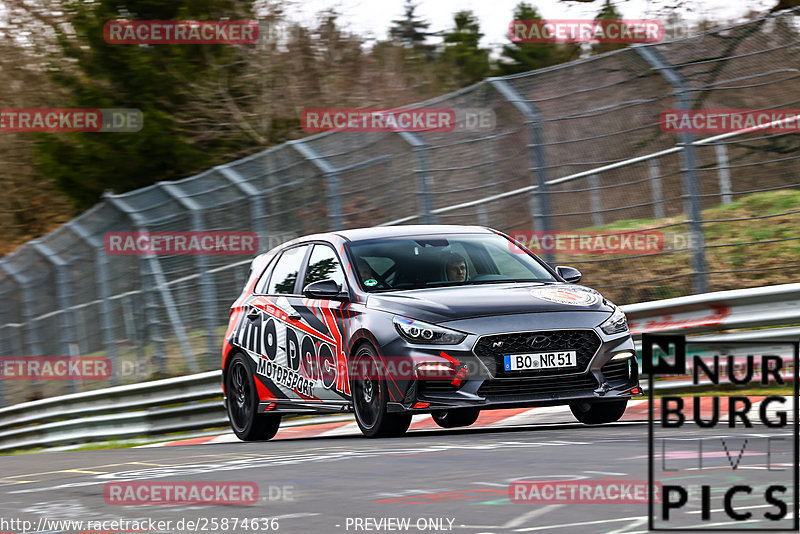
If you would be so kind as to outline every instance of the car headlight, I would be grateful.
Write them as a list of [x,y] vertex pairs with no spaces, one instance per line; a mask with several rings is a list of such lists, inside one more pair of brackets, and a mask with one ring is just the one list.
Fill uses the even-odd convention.
[[420,321],[398,316],[395,316],[393,321],[396,328],[403,338],[414,343],[429,344],[459,344],[465,339],[467,334],[438,326]]
[[612,335],[628,331],[627,319],[623,311],[619,307],[615,307],[614,311],[610,317],[600,325],[601,330],[608,335]]

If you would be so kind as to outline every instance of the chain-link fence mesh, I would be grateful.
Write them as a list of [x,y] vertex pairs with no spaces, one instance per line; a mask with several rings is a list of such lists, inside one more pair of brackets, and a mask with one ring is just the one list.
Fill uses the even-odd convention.
[[246,256],[116,255],[105,253],[104,238],[111,231],[171,232],[216,231],[256,232],[262,252],[288,239],[313,232],[386,224],[422,223],[479,224],[507,232],[597,230],[607,234],[635,229],[661,231],[664,249],[644,254],[550,254],[550,262],[578,266],[586,282],[620,304],[691,294],[698,291],[749,287],[790,280],[800,271],[798,236],[790,229],[800,200],[783,194],[799,185],[800,137],[795,133],[755,132],[717,136],[698,134],[691,138],[663,131],[658,114],[686,103],[693,109],[798,109],[800,65],[800,9],[662,44],[632,47],[551,68],[503,78],[494,78],[417,106],[493,113],[494,128],[470,128],[462,121],[453,132],[397,133],[328,133],[290,142],[189,178],[105,198],[100,204],[47,236],[30,242],[0,261],[0,356],[107,356],[115,369],[108,381],[0,381],[3,405],[49,395],[217,368],[229,307],[242,288],[251,258]]

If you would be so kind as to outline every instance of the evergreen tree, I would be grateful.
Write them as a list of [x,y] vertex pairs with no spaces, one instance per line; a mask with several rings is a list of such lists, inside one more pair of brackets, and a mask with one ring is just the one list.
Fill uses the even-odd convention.
[[[613,20],[622,20],[622,15],[609,0],[605,0],[604,6],[595,18],[595,22]],[[593,55],[611,51],[627,47],[629,45],[625,43],[598,43],[592,45],[591,52]]]
[[454,69],[455,80],[458,86],[465,86],[479,81],[490,75],[489,50],[481,48],[479,42],[483,35],[480,30],[479,21],[473,12],[465,10],[454,13],[454,21],[455,27],[444,33],[444,47],[442,53],[442,60],[448,68]]
[[[512,43],[503,46],[500,60],[497,66],[497,75],[507,75],[530,71],[574,60],[580,56],[580,45],[576,44],[542,43]],[[515,8],[513,14],[513,20],[534,20],[542,18],[537,9],[526,2],[521,2]]]
[[[155,45],[109,44],[103,39],[104,22],[117,19],[146,20],[183,20],[252,19],[252,0],[173,0],[169,2],[153,2],[149,0],[98,0],[91,2],[65,0],[64,8],[74,33],[60,32],[58,40],[64,59],[53,61],[51,69],[54,81],[71,95],[63,107],[92,108],[137,108],[143,113],[143,129],[135,133],[97,133],[39,134],[34,157],[39,170],[69,196],[78,208],[90,207],[108,189],[121,192],[149,185],[157,181],[176,179],[203,170],[232,145],[239,148],[249,140],[197,135],[180,115],[192,101],[191,93],[209,84],[225,84],[220,75],[235,79],[242,69],[237,46],[220,44],[159,44]],[[224,70],[219,68],[220,64],[231,65]]]
[[415,13],[418,6],[410,0],[405,0],[404,9],[404,16],[400,19],[393,20],[390,28],[389,33],[391,39],[407,48],[424,52],[429,55],[434,48],[430,45],[426,44],[428,37],[434,35],[426,31],[431,24],[419,18]]

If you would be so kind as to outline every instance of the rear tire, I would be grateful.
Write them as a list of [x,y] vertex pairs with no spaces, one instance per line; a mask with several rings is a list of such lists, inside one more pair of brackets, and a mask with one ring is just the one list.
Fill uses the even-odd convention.
[[367,376],[351,378],[351,388],[353,405],[356,421],[361,431],[365,436],[370,438],[402,436],[407,431],[412,418],[411,414],[387,412],[388,387],[386,381],[382,379],[381,364],[375,349],[370,344],[362,344],[354,354],[353,359],[355,369],[365,369]]
[[258,407],[259,401],[253,375],[250,367],[242,354],[235,354],[228,366],[226,377],[227,410],[232,429],[238,438],[243,441],[266,441],[275,436],[279,428],[281,416],[276,414],[258,414]]
[[601,402],[579,402],[570,404],[570,408],[573,414],[579,422],[589,425],[610,423],[618,421],[625,412],[627,405],[627,399],[622,400]]
[[476,408],[460,408],[455,409],[433,412],[432,416],[435,423],[442,428],[453,428],[470,426],[475,423],[480,413],[480,409]]

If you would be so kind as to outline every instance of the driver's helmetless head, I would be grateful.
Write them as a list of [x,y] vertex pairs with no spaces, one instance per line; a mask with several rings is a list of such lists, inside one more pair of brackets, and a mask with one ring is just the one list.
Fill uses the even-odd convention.
[[363,281],[374,278],[374,272],[366,261],[362,258],[358,258],[357,261],[358,270],[362,280]]
[[446,265],[446,272],[448,281],[462,282],[466,280],[467,274],[467,269],[466,260],[461,256],[457,254],[451,254],[448,259]]

